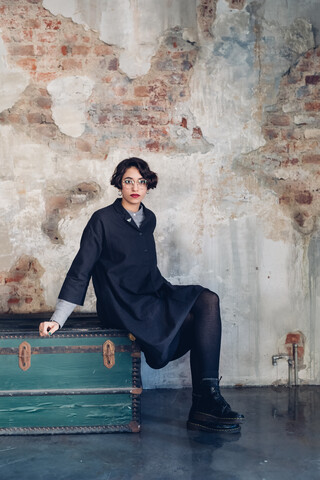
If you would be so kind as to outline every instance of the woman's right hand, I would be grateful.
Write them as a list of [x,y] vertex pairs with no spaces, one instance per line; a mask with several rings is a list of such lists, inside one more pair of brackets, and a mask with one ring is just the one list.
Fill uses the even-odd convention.
[[50,336],[57,331],[60,327],[58,323],[54,321],[46,321],[39,324],[39,333],[41,337],[46,337]]

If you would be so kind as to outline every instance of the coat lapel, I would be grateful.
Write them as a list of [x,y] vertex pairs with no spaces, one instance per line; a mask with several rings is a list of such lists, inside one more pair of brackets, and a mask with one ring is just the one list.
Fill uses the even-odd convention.
[[140,230],[145,228],[150,221],[152,216],[151,211],[148,209],[142,204],[142,205],[144,209],[144,219],[139,228],[134,221],[131,216],[123,207],[121,203],[121,199],[119,198],[120,199],[116,199],[113,205],[118,214],[122,217],[124,221],[130,225],[130,226],[138,231],[142,231]]

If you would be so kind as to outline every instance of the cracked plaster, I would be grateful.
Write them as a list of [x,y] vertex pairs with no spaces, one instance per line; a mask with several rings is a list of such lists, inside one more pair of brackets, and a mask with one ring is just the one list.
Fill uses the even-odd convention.
[[62,0],[43,0],[43,6],[56,15],[60,14],[66,17],[71,17],[73,21],[99,32],[100,39],[110,45],[115,45],[121,49],[119,59],[120,69],[131,78],[147,74],[151,65],[151,59],[158,49],[160,38],[167,29],[173,28],[179,25],[184,31],[184,38],[194,42],[197,24],[195,0],[187,2],[183,0],[166,0],[159,2],[159,0],[137,0],[133,1],[127,0],[99,0],[95,1],[77,0],[70,0],[66,2]]

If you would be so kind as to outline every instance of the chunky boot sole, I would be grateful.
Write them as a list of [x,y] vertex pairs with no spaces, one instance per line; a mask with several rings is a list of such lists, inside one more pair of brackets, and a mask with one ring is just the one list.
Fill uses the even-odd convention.
[[241,431],[241,427],[237,424],[220,424],[201,423],[197,423],[193,421],[188,420],[187,423],[187,429],[190,430],[197,431],[201,431],[215,433],[238,433]]
[[243,423],[244,419],[244,418],[235,417],[233,418],[216,417],[216,416],[209,414],[200,412],[196,412],[192,414],[192,418],[188,420],[190,420],[190,421],[203,424],[203,423],[207,424],[226,425],[233,425],[238,424],[236,425]]

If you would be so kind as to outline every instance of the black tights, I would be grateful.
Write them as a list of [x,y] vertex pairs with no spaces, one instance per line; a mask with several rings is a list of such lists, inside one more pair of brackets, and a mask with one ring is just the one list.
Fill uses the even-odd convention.
[[220,344],[221,346],[221,321],[218,295],[208,290],[204,290],[199,296],[184,322],[180,331],[180,338],[177,350],[173,359],[179,358],[190,350],[190,359],[193,391],[196,393],[199,389],[200,382],[204,378],[218,378],[219,374]]

